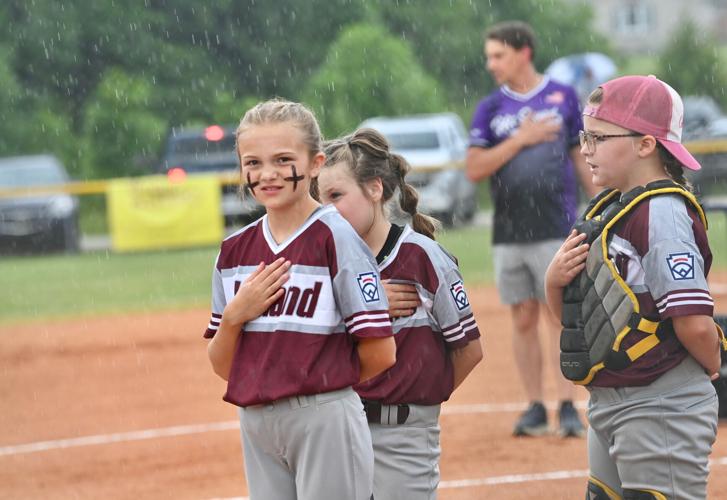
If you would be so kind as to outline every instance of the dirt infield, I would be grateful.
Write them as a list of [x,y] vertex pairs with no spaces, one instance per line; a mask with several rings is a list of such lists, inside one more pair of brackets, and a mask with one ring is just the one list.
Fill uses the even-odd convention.
[[[177,499],[237,498],[247,494],[234,408],[220,400],[225,384],[214,376],[208,365],[202,333],[208,318],[206,309],[142,315],[105,317],[52,323],[0,327],[0,498]],[[526,399],[516,379],[510,347],[510,318],[491,288],[469,290],[476,317],[485,335],[485,359],[445,407],[442,424],[441,500],[460,499],[583,498],[587,464],[584,440],[563,440],[553,436],[535,439],[510,437],[511,427]],[[709,498],[727,498],[727,425],[722,424],[714,449]],[[716,286],[717,311],[727,312],[727,290]],[[545,383],[549,400],[555,397],[551,372]],[[587,395],[582,389],[577,398],[584,403]]]

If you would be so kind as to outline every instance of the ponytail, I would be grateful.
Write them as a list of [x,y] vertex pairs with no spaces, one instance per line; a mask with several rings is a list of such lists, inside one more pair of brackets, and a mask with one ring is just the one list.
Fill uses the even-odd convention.
[[391,154],[389,158],[389,162],[393,171],[398,173],[399,181],[399,204],[402,210],[411,216],[412,220],[412,228],[417,232],[435,240],[435,233],[438,228],[437,220],[425,215],[417,211],[419,196],[416,190],[409,184],[405,180],[405,176],[411,168],[401,155]]
[[691,184],[684,174],[683,166],[681,162],[668,151],[662,144],[657,141],[657,148],[660,159],[668,176],[675,182],[683,187],[688,191],[693,191]]
[[330,141],[325,144],[324,151],[326,155],[326,167],[342,163],[349,167],[359,186],[363,188],[368,181],[377,178],[381,180],[383,190],[382,197],[382,206],[392,199],[398,187],[400,208],[411,217],[413,230],[435,240],[434,232],[439,228],[436,220],[417,211],[419,197],[417,191],[404,180],[411,167],[401,155],[391,154],[388,142],[384,136],[376,130],[368,128],[362,128],[349,135],[337,140]]

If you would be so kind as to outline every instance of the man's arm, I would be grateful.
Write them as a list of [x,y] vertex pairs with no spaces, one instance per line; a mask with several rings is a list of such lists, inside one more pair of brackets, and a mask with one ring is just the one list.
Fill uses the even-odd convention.
[[592,177],[589,166],[586,162],[585,155],[581,154],[579,146],[575,146],[570,149],[570,156],[574,165],[578,178],[589,199],[594,197],[599,192],[599,188],[592,183]]
[[491,176],[525,148],[536,144],[555,140],[561,128],[560,124],[553,118],[537,121],[533,120],[531,115],[527,115],[520,124],[516,132],[492,148],[469,147],[466,159],[466,172],[469,179],[474,182],[482,180]]

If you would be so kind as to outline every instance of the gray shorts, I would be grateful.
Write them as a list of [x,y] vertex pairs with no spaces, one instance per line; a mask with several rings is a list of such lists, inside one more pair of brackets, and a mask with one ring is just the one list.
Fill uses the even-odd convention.
[[530,243],[517,243],[497,244],[493,246],[494,266],[496,284],[502,303],[509,305],[517,304],[530,299],[536,299],[545,303],[544,279],[546,270],[555,254],[563,243],[563,239],[552,239]]
[[250,500],[311,500],[334,499],[369,500],[373,490],[373,469],[374,463],[370,431],[359,396],[350,387],[340,390],[309,396],[293,396],[267,404],[239,408],[244,454],[245,470]]
[[685,360],[648,386],[615,388],[589,388],[590,398],[587,414],[590,425],[588,437],[588,448],[590,475],[618,495],[623,497],[623,489],[652,490],[661,493],[666,498],[705,500],[708,474],[708,459],[716,437],[718,418],[718,401],[714,388],[703,368],[689,355]]

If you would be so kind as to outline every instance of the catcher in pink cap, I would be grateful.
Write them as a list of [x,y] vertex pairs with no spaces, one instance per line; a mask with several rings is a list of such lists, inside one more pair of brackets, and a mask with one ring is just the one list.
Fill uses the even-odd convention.
[[624,76],[601,85],[589,97],[584,113],[584,130],[580,132],[581,151],[590,167],[593,184],[605,189],[593,199],[553,259],[546,273],[546,293],[549,306],[561,320],[561,370],[565,376],[590,390],[588,409],[589,499],[705,499],[707,494],[708,460],[717,430],[717,398],[710,378],[716,378],[720,367],[720,344],[724,345],[724,337],[713,321],[713,301],[706,281],[713,257],[707,240],[705,214],[691,191],[683,169],[699,170],[700,165],[681,143],[683,103],[675,89],[653,76]]

